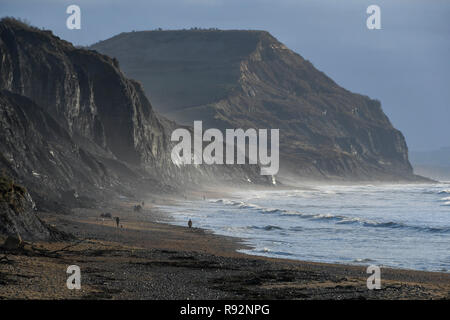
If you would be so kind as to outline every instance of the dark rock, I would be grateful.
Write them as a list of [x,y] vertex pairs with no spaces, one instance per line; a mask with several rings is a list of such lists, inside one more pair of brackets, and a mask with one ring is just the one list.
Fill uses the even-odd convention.
[[34,208],[34,204],[28,192],[22,187],[17,185],[11,180],[4,177],[0,177],[0,235],[7,237],[3,247],[10,250],[21,248],[22,243],[22,239],[27,240],[49,240],[54,238],[55,234],[50,228],[37,217]]
[[21,249],[23,246],[23,242],[19,234],[17,237],[13,236],[8,236],[2,246],[1,245],[2,248],[10,251],[17,250]]

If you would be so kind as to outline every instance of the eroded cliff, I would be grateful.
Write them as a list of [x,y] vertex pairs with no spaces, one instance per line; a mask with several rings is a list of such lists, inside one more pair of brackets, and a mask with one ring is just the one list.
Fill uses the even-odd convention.
[[366,180],[400,181],[421,179],[413,174],[408,158],[408,149],[402,133],[394,128],[382,110],[380,102],[344,89],[310,63],[278,41],[266,31],[254,31],[183,30],[185,31],[151,31],[124,33],[96,44],[92,48],[116,58],[127,75],[140,81],[160,112],[174,120],[188,124],[195,120],[202,120],[207,127],[228,128],[280,128],[281,169],[287,177],[294,174],[307,179]]
[[170,135],[176,124],[156,114],[138,82],[126,78],[120,70],[116,60],[93,51],[78,48],[46,31],[40,30],[12,19],[3,19],[0,23],[0,102],[1,109],[0,128],[1,135],[0,156],[1,167],[27,187],[38,203],[44,202],[48,205],[53,202],[80,204],[80,199],[86,200],[112,194],[138,195],[148,192],[164,192],[186,186],[207,183],[246,183],[249,176],[256,183],[267,183],[267,178],[259,176],[258,166],[178,166],[172,163]]

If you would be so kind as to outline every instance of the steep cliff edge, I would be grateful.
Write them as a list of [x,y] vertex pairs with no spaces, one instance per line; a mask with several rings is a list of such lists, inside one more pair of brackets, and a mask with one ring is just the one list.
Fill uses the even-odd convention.
[[206,127],[229,128],[280,128],[281,172],[287,175],[295,174],[306,179],[382,180],[386,181],[417,180],[421,177],[414,176],[408,158],[407,146],[402,133],[394,128],[382,110],[378,101],[345,90],[303,58],[263,31],[242,31],[191,30],[187,31],[151,31],[123,33],[90,47],[117,59],[127,75],[139,80],[159,111],[171,119],[188,124],[195,120],[203,120]]
[[78,48],[46,31],[40,30],[11,19],[2,19],[0,23],[0,131],[0,168],[26,186],[38,204],[55,202],[73,205],[81,205],[103,195],[107,197],[113,194],[138,195],[156,191],[162,192],[193,184],[212,182],[246,183],[245,177],[250,176],[254,182],[267,182],[267,178],[259,176],[259,168],[255,166],[189,166],[179,167],[172,163],[170,135],[176,124],[157,115],[138,82],[126,78],[120,70],[116,60],[95,52]]

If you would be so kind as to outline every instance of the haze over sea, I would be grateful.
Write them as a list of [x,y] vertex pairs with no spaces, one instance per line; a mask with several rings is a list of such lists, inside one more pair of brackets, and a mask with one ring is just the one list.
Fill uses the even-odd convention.
[[439,184],[377,185],[341,186],[333,185],[297,190],[251,191],[232,194],[229,198],[200,201],[187,201],[173,206],[161,206],[160,209],[172,215],[172,224],[185,226],[188,220],[192,219],[194,226],[210,230],[217,234],[242,238],[252,249],[242,251],[250,254],[320,262],[387,266],[398,268],[450,272],[450,183]]

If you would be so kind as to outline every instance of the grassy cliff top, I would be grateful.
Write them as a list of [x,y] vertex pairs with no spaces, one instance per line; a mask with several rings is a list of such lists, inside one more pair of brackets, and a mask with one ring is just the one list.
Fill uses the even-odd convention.
[[121,67],[128,76],[139,80],[144,86],[146,92],[153,104],[157,106],[162,110],[174,110],[187,106],[203,105],[226,97],[236,86],[241,75],[240,70],[240,63],[253,53],[262,39],[274,39],[267,31],[233,30],[173,30],[171,31],[141,31],[122,33],[107,40],[96,43],[90,47],[102,53],[118,59]]

